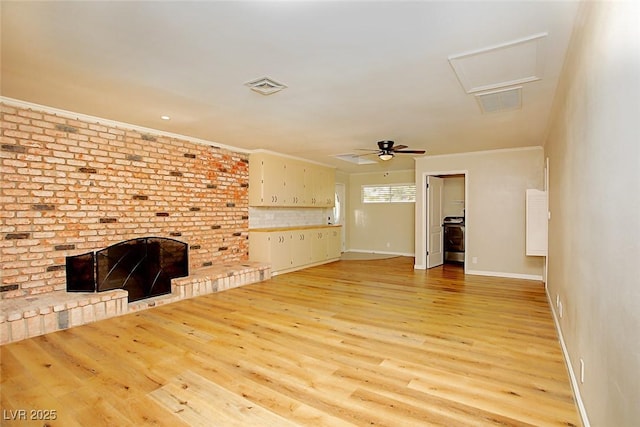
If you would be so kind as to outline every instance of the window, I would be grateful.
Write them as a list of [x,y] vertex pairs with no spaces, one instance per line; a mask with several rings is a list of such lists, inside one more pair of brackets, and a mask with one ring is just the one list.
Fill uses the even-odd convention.
[[362,199],[363,203],[402,203],[415,202],[416,187],[415,184],[387,184],[383,185],[362,185]]

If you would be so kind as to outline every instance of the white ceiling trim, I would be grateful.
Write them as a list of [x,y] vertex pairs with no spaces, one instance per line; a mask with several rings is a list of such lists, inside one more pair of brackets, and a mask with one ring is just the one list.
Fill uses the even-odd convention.
[[249,153],[263,153],[277,156],[291,159],[301,161],[326,167],[336,169],[336,165],[333,165],[296,156],[270,150],[266,149],[254,149],[249,151]]
[[498,149],[486,150],[465,152],[459,153],[452,153],[444,154],[432,155],[421,157],[415,160],[437,158],[444,158],[466,156],[480,156],[490,154],[512,152],[524,151],[539,150],[544,150],[544,146],[527,146],[525,147],[521,147]]
[[465,91],[470,94],[539,80],[542,78],[544,65],[542,59],[541,48],[544,40],[548,34],[546,32],[480,49],[450,56],[448,59]]

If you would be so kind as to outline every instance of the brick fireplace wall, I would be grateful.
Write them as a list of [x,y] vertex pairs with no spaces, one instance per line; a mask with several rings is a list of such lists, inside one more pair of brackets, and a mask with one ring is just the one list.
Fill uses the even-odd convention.
[[0,154],[2,178],[0,192],[0,294],[3,299],[66,289],[65,257],[93,251],[121,241],[144,236],[168,237],[188,243],[190,270],[231,262],[239,262],[248,260],[248,155],[173,137],[131,129],[106,121],[102,122],[2,103],[0,109],[2,130]]

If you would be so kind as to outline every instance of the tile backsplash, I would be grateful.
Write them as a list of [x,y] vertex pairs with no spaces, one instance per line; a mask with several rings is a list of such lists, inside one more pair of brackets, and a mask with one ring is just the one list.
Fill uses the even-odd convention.
[[249,229],[261,228],[282,227],[290,227],[310,225],[326,225],[333,221],[333,208],[279,208],[257,207],[249,207]]

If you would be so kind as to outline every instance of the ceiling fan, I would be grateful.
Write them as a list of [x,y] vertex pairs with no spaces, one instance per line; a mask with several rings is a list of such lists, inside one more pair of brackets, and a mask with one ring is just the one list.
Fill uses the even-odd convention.
[[377,154],[380,159],[384,161],[390,160],[394,157],[396,153],[405,154],[425,154],[425,150],[406,150],[407,146],[405,145],[400,145],[394,146],[394,141],[387,140],[377,141],[378,149],[361,149],[359,150],[371,151]]

